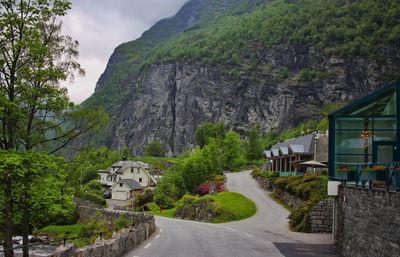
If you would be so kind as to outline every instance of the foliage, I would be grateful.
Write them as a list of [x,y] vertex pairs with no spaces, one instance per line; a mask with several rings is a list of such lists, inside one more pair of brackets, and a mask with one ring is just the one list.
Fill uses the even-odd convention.
[[134,200],[134,205],[138,207],[140,207],[144,205],[153,201],[153,191],[149,189],[147,189],[141,194],[136,196]]
[[262,171],[259,169],[254,169],[251,174],[254,178],[268,178],[272,179],[273,178],[278,178],[279,176],[279,172],[270,171],[266,172]]
[[[209,194],[210,187],[209,183],[205,183],[200,185],[194,189],[193,193],[196,194],[203,196],[204,195]],[[218,192],[219,193],[224,191],[223,183],[221,182],[216,182],[216,192]]]
[[256,127],[252,127],[247,136],[247,140],[245,143],[245,148],[246,152],[247,160],[250,161],[258,160],[262,158],[262,154],[261,139],[259,135],[259,133]]
[[223,168],[232,171],[238,170],[236,169],[246,163],[245,154],[242,143],[238,134],[232,131],[228,131],[225,135],[224,137],[222,149]]
[[196,129],[195,136],[196,144],[202,148],[207,144],[209,143],[209,139],[212,138],[221,140],[225,134],[225,128],[223,123],[222,122],[212,123],[208,122],[204,122]]
[[232,221],[244,219],[250,217],[255,214],[256,210],[255,204],[249,199],[242,195],[238,193],[232,192],[223,192],[216,195],[208,195],[200,197],[199,196],[185,195],[179,200],[177,204],[178,208],[188,208],[201,202],[207,202],[209,206],[216,215],[211,222],[214,223],[219,223]]
[[98,170],[105,169],[115,162],[122,159],[124,152],[112,151],[108,150],[105,146],[100,148],[94,149],[90,148],[82,150],[77,156],[65,165],[65,169],[69,171],[69,183],[76,188],[81,184],[85,184],[93,180],[98,178]]
[[303,200],[305,202],[293,210],[289,216],[290,221],[289,222],[291,229],[295,231],[300,231],[307,232],[309,228],[308,218],[311,208],[321,200],[327,197],[327,177],[321,175],[310,174],[303,176],[297,176],[281,177],[275,180],[274,183],[277,188],[284,190],[293,195]]
[[115,229],[119,230],[125,228],[132,223],[129,220],[123,216],[120,216],[120,217],[114,220],[113,223],[115,227]]
[[77,196],[77,197],[82,199],[85,200],[89,201],[99,206],[100,207],[106,207],[107,204],[105,199],[103,197],[96,194],[86,192],[78,191]]
[[100,195],[102,195],[103,191],[103,188],[100,182],[101,181],[95,180],[91,180],[93,181],[89,181],[86,185],[83,186],[83,191],[89,193]]
[[173,207],[173,203],[179,199],[187,192],[193,192],[200,185],[208,180],[213,178],[218,175],[222,176],[222,170],[228,170],[235,171],[240,167],[246,163],[245,153],[242,141],[237,133],[233,131],[223,132],[225,131],[221,123],[213,124],[207,123],[202,125],[197,134],[205,144],[202,148],[198,147],[189,152],[183,157],[181,157],[174,167],[160,180],[154,194],[154,199],[156,203],[165,207],[169,208]]
[[81,232],[79,236],[84,237],[88,239],[89,244],[93,243],[97,237],[99,237],[101,233],[106,239],[111,237],[113,232],[110,228],[106,221],[107,220],[102,219],[100,214],[99,213],[95,213],[89,220],[83,224]]
[[152,141],[145,147],[144,152],[144,156],[160,157],[164,157],[165,156],[165,152],[164,147],[160,142],[156,141]]

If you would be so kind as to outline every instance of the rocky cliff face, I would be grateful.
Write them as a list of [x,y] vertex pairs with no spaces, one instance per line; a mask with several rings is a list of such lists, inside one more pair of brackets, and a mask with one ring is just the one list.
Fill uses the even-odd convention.
[[[381,55],[387,57],[384,62],[380,63],[361,57],[346,59],[335,57],[327,57],[311,46],[292,46],[282,45],[259,55],[259,61],[266,67],[270,67],[270,72],[257,74],[251,77],[244,75],[239,78],[227,75],[218,67],[211,67],[198,63],[172,62],[154,64],[147,68],[132,85],[130,97],[121,107],[109,133],[113,148],[119,148],[127,144],[136,154],[142,153],[144,145],[153,140],[159,140],[166,146],[170,154],[179,154],[184,148],[194,144],[195,129],[202,121],[222,121],[229,127],[243,132],[256,123],[264,129],[291,127],[306,120],[319,118],[320,110],[325,104],[335,102],[347,102],[359,98],[383,85],[383,79],[388,71],[398,70],[397,65],[400,61],[398,47],[383,47]],[[301,81],[297,76],[304,69],[323,71],[328,76],[310,81]],[[287,67],[287,78],[281,79],[276,68]]]

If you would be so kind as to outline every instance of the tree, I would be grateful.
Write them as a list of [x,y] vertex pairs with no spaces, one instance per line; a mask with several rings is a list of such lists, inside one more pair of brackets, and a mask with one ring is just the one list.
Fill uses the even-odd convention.
[[225,130],[224,124],[221,122],[213,123],[205,122],[200,125],[196,130],[195,135],[196,144],[200,146],[202,149],[208,142],[209,138],[214,138],[218,140],[222,139],[226,131]]
[[244,150],[242,144],[239,134],[231,130],[226,133],[223,142],[222,151],[223,167],[228,170],[233,171],[235,170],[246,163]]
[[[60,87],[60,82],[74,77],[75,72],[85,73],[76,60],[78,55],[77,47],[78,43],[69,37],[61,34],[61,22],[59,18],[65,15],[71,4],[65,0],[1,0],[0,5],[0,149],[12,152],[23,152],[33,150],[43,150],[50,153],[60,150],[78,136],[106,123],[108,119],[101,109],[88,110],[74,106],[68,99],[67,89]],[[17,179],[23,181],[22,189],[29,190],[34,182],[30,178],[29,172],[12,177],[6,177],[14,172],[19,174],[17,170],[7,166],[8,171],[3,173],[8,175],[0,179],[3,192],[5,196],[0,222],[4,231],[4,248],[11,248],[14,229],[14,187]],[[24,244],[28,243],[28,230],[23,231]],[[22,226],[28,228],[29,220],[23,219]],[[13,257],[13,251],[7,251],[4,256]],[[24,247],[24,257],[29,256],[28,250]],[[29,206],[23,210],[30,211]],[[29,218],[30,213],[24,213]]]
[[252,127],[250,131],[248,133],[248,138],[246,144],[246,152],[247,160],[249,161],[258,160],[262,158],[262,149],[260,139],[260,135],[259,137],[257,129],[256,127]]
[[159,141],[152,141],[145,147],[144,151],[144,155],[146,156],[159,157],[163,157],[165,156],[164,147]]

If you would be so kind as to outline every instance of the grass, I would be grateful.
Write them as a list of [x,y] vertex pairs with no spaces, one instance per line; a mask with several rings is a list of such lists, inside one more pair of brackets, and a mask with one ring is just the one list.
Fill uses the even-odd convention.
[[[80,237],[82,232],[83,226],[82,224],[76,224],[72,225],[51,225],[43,228],[37,231],[35,234],[38,234],[42,232],[47,234],[53,238],[55,240],[60,240],[64,238],[76,238],[78,239],[71,240],[78,247],[82,247],[90,244],[91,243],[89,238],[77,238],[78,237]],[[70,239],[66,242],[71,243]]]
[[154,169],[158,169],[165,170],[169,168],[169,166],[171,166],[175,165],[175,164],[178,159],[178,158],[159,157],[148,157],[144,156],[142,157],[134,157],[133,160],[138,161],[139,161],[150,164],[153,168]]
[[158,216],[173,218],[173,216],[176,210],[176,207],[169,209],[162,210],[162,212],[160,212],[160,210],[159,206],[154,203],[150,203],[146,205],[150,210],[146,213],[149,213]]
[[[242,195],[238,193],[230,192],[223,192],[212,196],[208,195],[201,197],[194,197],[197,201],[205,199],[210,199],[213,203],[216,210],[221,214],[213,219],[211,222],[214,223],[220,223],[234,221],[243,219],[248,218],[252,216],[256,213],[256,207],[254,203],[249,199]],[[167,209],[161,212],[158,206],[154,203],[150,203],[146,205],[149,209],[148,213],[159,216],[167,217],[172,218],[177,208]],[[179,201],[174,205],[178,206]]]
[[219,223],[240,220],[253,216],[256,212],[256,207],[253,201],[238,193],[232,192],[223,192],[211,197],[213,199],[220,210],[223,210],[222,215],[215,217],[212,221],[212,223]]

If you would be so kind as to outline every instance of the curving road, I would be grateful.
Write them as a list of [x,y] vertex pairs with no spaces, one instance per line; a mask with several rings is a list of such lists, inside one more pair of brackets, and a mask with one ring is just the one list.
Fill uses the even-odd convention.
[[243,172],[227,174],[228,179],[227,187],[229,191],[238,192],[253,200],[257,206],[257,213],[251,218],[240,221],[221,224],[213,224],[190,221],[156,217],[157,230],[152,237],[137,248],[127,253],[123,257],[285,257],[306,257],[310,256],[327,257],[338,257],[331,244],[330,234],[311,234],[297,233],[289,231],[287,217],[289,212],[270,198],[266,192],[259,187],[256,181],[251,178],[250,171]]

